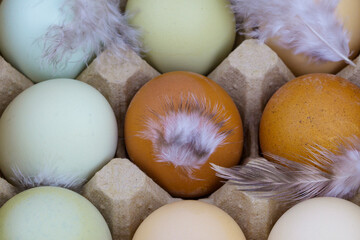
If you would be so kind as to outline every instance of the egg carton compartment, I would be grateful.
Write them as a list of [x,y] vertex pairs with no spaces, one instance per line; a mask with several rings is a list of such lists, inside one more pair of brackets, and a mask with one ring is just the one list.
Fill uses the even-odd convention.
[[[105,96],[111,105],[118,120],[119,132],[119,142],[116,157],[94,175],[83,187],[80,192],[96,206],[103,215],[109,226],[114,240],[130,240],[139,225],[151,212],[168,203],[179,200],[170,196],[167,192],[160,187],[134,164],[126,158],[123,127],[126,110],[132,98],[140,87],[153,78],[160,74],[131,50],[125,53],[127,61],[120,62],[107,54],[101,54],[76,78],[93,86]],[[224,88],[233,99],[241,114],[244,127],[244,143],[243,164],[261,157],[258,142],[258,128],[262,112],[268,100],[277,89],[295,77],[276,54],[268,46],[259,44],[256,40],[245,40],[208,76]],[[277,220],[290,206],[282,204],[274,200],[264,199],[259,199],[245,192],[238,191],[235,185],[225,183],[222,187],[208,197],[199,200],[216,205],[232,216],[242,229],[248,240],[266,240],[271,228]],[[0,56],[0,115],[6,107],[20,92],[34,84],[16,70]],[[360,56],[355,61],[356,67],[348,66],[337,74],[346,78],[360,86]],[[0,206],[21,190],[11,185],[4,179],[0,177]],[[360,193],[352,201],[360,206]]]
[[15,69],[8,63],[4,59],[0,54],[0,116],[1,116],[8,104],[20,93],[27,88],[35,84],[31,81],[22,74]]

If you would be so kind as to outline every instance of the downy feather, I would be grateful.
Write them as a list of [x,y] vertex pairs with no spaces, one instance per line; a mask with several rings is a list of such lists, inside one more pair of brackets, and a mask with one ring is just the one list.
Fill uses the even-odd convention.
[[56,66],[63,60],[67,60],[76,51],[80,49],[85,53],[84,62],[86,62],[93,57],[93,52],[97,55],[101,53],[104,49],[108,49],[110,53],[116,57],[121,61],[125,59],[124,51],[130,48],[138,54],[141,50],[141,41],[139,40],[140,32],[128,24],[128,16],[120,11],[120,0],[65,0],[63,5],[60,9],[63,14],[68,14],[73,17],[70,21],[66,21],[58,25],[52,25],[48,28],[47,32],[43,38],[45,45],[43,55],[43,61],[50,63]]
[[354,138],[349,140],[349,144],[343,144],[338,151],[334,153],[317,146],[310,150],[313,159],[301,159],[302,163],[291,161],[279,156],[269,154],[265,154],[277,162],[271,162],[263,158],[252,159],[247,165],[230,168],[225,168],[214,165],[212,165],[218,176],[228,180],[237,186],[239,190],[251,192],[256,196],[263,198],[273,198],[285,202],[295,202],[305,200],[310,198],[323,196],[345,198],[350,199],[358,192],[360,185],[360,143],[358,139]]
[[313,0],[258,0],[254,1],[250,0],[231,0],[232,8],[237,18],[239,24],[240,31],[250,37],[257,38],[263,43],[268,39],[276,37],[279,45],[285,48],[292,49],[295,54],[304,54],[314,61],[338,61],[345,60],[348,64],[355,65],[348,57],[351,54],[349,48],[349,35],[338,18],[335,13],[339,0],[321,0],[317,1]]
[[11,168],[14,176],[10,180],[15,183],[19,187],[25,189],[42,186],[55,186],[67,188],[75,190],[79,190],[81,186],[85,183],[86,179],[74,176],[70,174],[59,174],[56,166],[51,166],[51,163],[43,165],[41,170],[40,170],[35,174],[31,175],[25,172],[18,167]]
[[139,134],[139,136],[152,142],[155,156],[158,162],[167,162],[172,164],[176,167],[181,167],[190,178],[194,170],[200,168],[208,159],[215,150],[226,142],[226,138],[232,133],[232,129],[226,127],[228,120],[224,115],[224,111],[222,107],[218,105],[213,106],[205,99],[199,99],[190,94],[186,99],[182,99],[177,106],[172,99],[164,99],[164,110],[165,114],[161,115],[151,110],[150,111],[152,116],[147,117],[145,130]]

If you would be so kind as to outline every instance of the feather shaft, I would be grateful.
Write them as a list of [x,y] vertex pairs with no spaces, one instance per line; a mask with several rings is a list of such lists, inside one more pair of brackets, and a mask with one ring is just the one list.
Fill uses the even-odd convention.
[[357,65],[346,56],[337,49],[332,46],[329,42],[316,31],[315,30],[315,29],[311,27],[308,23],[304,22],[304,23],[317,37],[333,51],[335,52],[335,54],[339,55],[339,57],[343,59],[345,62],[354,67]]

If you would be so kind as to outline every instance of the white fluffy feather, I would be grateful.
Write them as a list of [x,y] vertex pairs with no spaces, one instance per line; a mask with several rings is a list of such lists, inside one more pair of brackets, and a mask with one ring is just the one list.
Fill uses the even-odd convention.
[[141,49],[141,43],[139,39],[139,32],[128,24],[128,17],[120,11],[120,0],[65,0],[61,10],[63,14],[68,14],[74,18],[70,21],[66,21],[59,25],[53,25],[49,27],[47,32],[43,38],[45,45],[44,49],[43,60],[56,66],[60,62],[65,59],[66,60],[77,50],[81,49],[85,54],[83,61],[86,62],[93,57],[93,53],[97,54],[101,53],[104,49],[109,49],[112,55],[116,56],[120,61],[125,58],[123,52],[129,48],[139,53]]
[[165,115],[160,115],[154,112],[151,117],[147,120],[146,126],[146,130],[138,135],[151,141],[153,145],[154,153],[159,162],[167,162],[172,164],[176,167],[182,167],[190,177],[194,169],[198,169],[204,164],[215,150],[220,146],[225,143],[227,137],[233,132],[225,126],[228,119],[224,117],[223,109],[217,105],[211,109],[211,103],[207,103],[205,99],[200,100],[190,95],[185,101],[183,101],[177,106],[170,100],[165,100]]
[[336,16],[335,10],[338,5],[339,0],[255,0],[231,0],[232,8],[236,15],[242,31],[250,37],[258,38],[262,42],[274,37],[278,37],[278,43],[285,48],[293,49],[296,54],[302,53],[314,60],[321,61],[338,61],[345,60],[348,64],[355,65],[348,57],[350,54],[348,33],[344,30],[343,25]]
[[67,188],[77,190],[85,183],[86,179],[75,177],[70,174],[64,175],[59,173],[56,166],[50,166],[50,163],[42,166],[42,169],[35,174],[30,174],[26,172],[26,170],[16,167],[12,168],[13,174],[14,175],[11,179],[17,186],[25,189],[30,188],[41,186],[55,186]]

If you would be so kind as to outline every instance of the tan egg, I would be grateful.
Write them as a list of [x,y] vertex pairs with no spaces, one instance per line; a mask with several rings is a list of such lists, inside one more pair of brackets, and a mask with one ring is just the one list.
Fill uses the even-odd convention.
[[199,201],[188,200],[186,201],[180,201],[163,206],[151,214],[139,227],[134,235],[133,240],[221,240],[244,240],[246,239],[242,231],[235,221],[226,213],[218,207]]
[[125,117],[125,138],[126,148],[131,160],[158,184],[175,197],[200,197],[211,193],[222,185],[220,179],[215,176],[215,171],[210,167],[210,163],[226,167],[235,166],[239,161],[242,153],[243,137],[242,122],[238,111],[230,96],[220,86],[210,79],[198,74],[189,72],[169,72],[153,79],[143,86],[132,99]]
[[[311,61],[308,57],[303,54],[294,54],[292,49],[286,49],[278,45],[275,38],[270,39],[266,42],[268,46],[274,50],[294,74],[296,76],[300,76],[305,74],[314,73],[336,73],[346,66],[346,64],[344,61],[334,62],[325,62],[323,63]],[[336,13],[338,17],[344,25],[345,30],[346,29],[350,36],[349,48],[351,53],[350,59],[354,59],[359,53],[360,49],[360,0],[340,0]]]
[[294,79],[283,86],[271,97],[264,110],[260,125],[260,145],[263,153],[269,153],[295,161],[302,162],[304,158],[312,159],[313,154],[309,150],[319,149],[319,146],[332,152],[337,152],[339,144],[350,138],[356,137],[360,139],[360,88],[353,84],[347,80],[337,76],[328,74],[310,74]]

